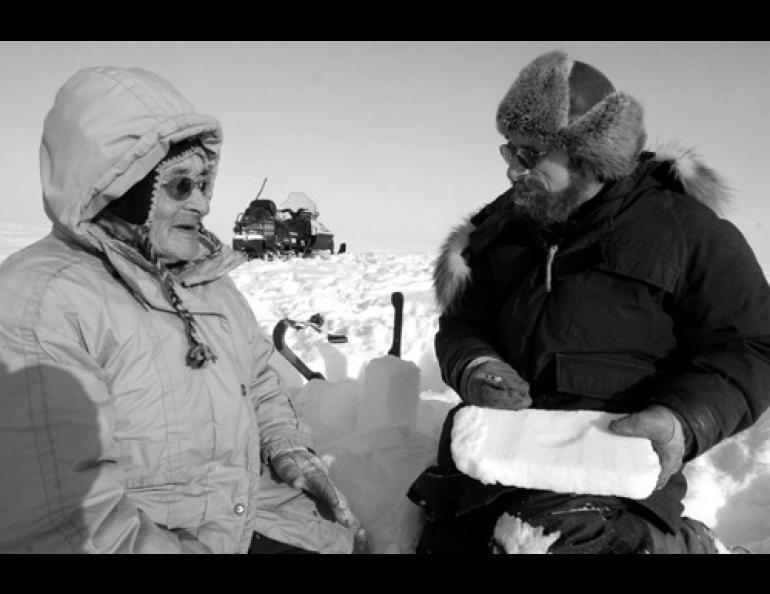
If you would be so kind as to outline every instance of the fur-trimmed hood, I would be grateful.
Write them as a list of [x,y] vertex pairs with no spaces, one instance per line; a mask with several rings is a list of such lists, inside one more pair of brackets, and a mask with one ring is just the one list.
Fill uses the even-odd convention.
[[[681,147],[674,142],[656,147],[652,161],[659,163],[669,163],[673,182],[680,184],[686,193],[710,208],[718,214],[722,214],[731,202],[731,190],[720,176],[712,169],[704,164],[694,149]],[[471,269],[464,254],[469,245],[471,236],[484,216],[484,211],[491,206],[487,205],[466,218],[461,224],[453,228],[442,245],[433,272],[433,283],[436,300],[441,312],[448,310],[467,286],[471,279]]]

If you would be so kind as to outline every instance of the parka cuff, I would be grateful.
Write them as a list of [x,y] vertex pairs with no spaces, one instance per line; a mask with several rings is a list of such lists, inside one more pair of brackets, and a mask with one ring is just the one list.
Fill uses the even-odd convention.
[[309,437],[306,437],[301,434],[293,437],[283,436],[274,438],[263,444],[261,448],[261,457],[264,464],[269,465],[272,459],[278,454],[289,451],[307,450],[315,454],[312,442]]
[[671,410],[680,421],[685,439],[685,450],[684,461],[687,462],[704,453],[719,442],[719,425],[714,415],[707,405],[701,403],[685,402],[674,395],[651,398],[651,404],[658,404],[666,407]]
[[683,432],[685,443],[685,453],[683,458],[686,462],[693,458],[694,437],[692,429],[689,423],[684,416],[674,409],[670,409],[679,422]]

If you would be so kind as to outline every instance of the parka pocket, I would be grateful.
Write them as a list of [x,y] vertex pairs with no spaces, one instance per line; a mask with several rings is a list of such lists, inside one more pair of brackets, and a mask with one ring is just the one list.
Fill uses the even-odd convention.
[[663,290],[669,293],[673,293],[681,271],[679,267],[670,261],[655,255],[641,248],[615,243],[601,244],[601,261],[594,267],[598,270],[641,282]]
[[647,396],[637,389],[643,381],[655,375],[656,371],[654,365],[641,361],[628,361],[606,355],[590,354],[555,354],[555,384],[557,393],[576,397],[575,408],[625,412],[641,398]]
[[562,319],[569,318],[569,329],[564,333],[578,339],[575,350],[604,353],[640,353],[652,357],[671,351],[676,342],[670,310],[670,296],[675,293],[681,274],[680,268],[674,263],[638,246],[614,244],[599,244],[600,255],[585,269],[570,270],[567,255],[557,270],[553,300]]

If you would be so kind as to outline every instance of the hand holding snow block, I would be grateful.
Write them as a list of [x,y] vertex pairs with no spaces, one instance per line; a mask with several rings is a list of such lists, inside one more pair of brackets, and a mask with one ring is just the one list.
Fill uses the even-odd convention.
[[551,411],[530,409],[518,411],[498,410],[469,406],[460,410],[455,417],[452,432],[452,456],[459,470],[485,484],[499,484],[566,493],[589,494],[644,499],[653,492],[660,470],[660,464],[649,440],[612,434],[607,428],[610,420],[626,416],[594,411]]

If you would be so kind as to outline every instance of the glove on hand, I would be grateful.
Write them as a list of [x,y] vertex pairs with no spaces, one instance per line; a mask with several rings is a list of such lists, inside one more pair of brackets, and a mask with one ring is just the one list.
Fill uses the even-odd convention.
[[653,405],[641,411],[613,421],[609,424],[609,430],[618,435],[640,437],[649,439],[660,460],[661,470],[655,489],[660,490],[668,481],[682,466],[685,453],[685,438],[682,426],[676,415],[667,407],[660,405]]
[[462,379],[461,394],[466,403],[487,408],[518,410],[528,408],[533,404],[529,392],[529,384],[509,365],[497,359],[492,359],[464,370]]
[[274,471],[282,481],[299,490],[303,490],[326,505],[333,514],[336,521],[352,531],[354,535],[354,553],[365,552],[366,548],[366,535],[360,523],[351,510],[347,501],[344,496],[334,485],[330,479],[325,465],[316,455],[305,449],[297,449],[278,453],[271,459],[271,465]]

